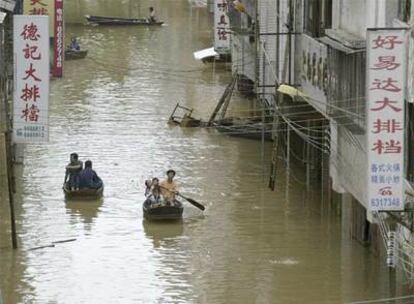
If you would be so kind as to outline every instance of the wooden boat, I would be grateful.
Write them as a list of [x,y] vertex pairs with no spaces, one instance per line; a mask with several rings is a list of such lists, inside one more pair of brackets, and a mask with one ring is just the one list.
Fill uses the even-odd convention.
[[63,190],[67,199],[71,199],[92,200],[97,199],[103,196],[104,185],[103,182],[101,187],[96,189],[88,188],[82,188],[78,190],[70,190],[70,189],[67,183],[65,183],[63,187]]
[[66,49],[64,53],[65,59],[66,60],[72,60],[81,59],[86,57],[88,52],[87,50],[78,50]]
[[182,203],[178,201],[176,201],[176,205],[175,206],[171,206],[163,205],[155,206],[151,205],[150,201],[146,200],[143,204],[143,213],[145,218],[149,220],[178,220],[182,218],[182,216],[184,208]]
[[[214,121],[212,125],[220,132],[227,135],[231,136],[257,140],[261,140],[263,131],[263,123],[259,120],[243,119],[229,118]],[[265,141],[272,141],[272,123],[265,123],[264,136]]]
[[97,16],[85,15],[85,17],[89,23],[97,24],[102,25],[138,25],[155,26],[159,26],[163,24],[164,23],[163,21],[151,22],[144,18],[136,19],[131,18],[111,17]]

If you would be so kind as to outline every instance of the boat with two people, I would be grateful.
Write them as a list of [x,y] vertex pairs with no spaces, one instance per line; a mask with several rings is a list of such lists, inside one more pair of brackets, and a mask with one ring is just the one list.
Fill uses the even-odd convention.
[[100,198],[103,194],[104,184],[102,180],[92,168],[92,161],[88,160],[85,162],[85,166],[83,169],[83,162],[79,158],[77,153],[72,153],[70,156],[70,163],[66,166],[65,179],[64,177],[63,189],[66,199],[96,199]]

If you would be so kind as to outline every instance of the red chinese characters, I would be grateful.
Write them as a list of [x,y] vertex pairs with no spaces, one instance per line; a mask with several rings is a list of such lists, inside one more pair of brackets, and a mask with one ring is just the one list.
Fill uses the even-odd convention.
[[63,0],[55,0],[55,10],[54,31],[55,35],[54,46],[54,56],[53,60],[54,64],[53,72],[53,76],[58,77],[63,77],[63,59],[64,55],[63,20]]
[[24,104],[21,117],[26,122],[37,122],[41,113],[36,101],[41,98],[41,92],[40,88],[36,83],[43,82],[39,75],[37,75],[36,62],[40,60],[42,57],[39,46],[37,44],[41,37],[36,24],[31,23],[24,25],[23,30],[20,35],[25,42],[25,46],[21,51],[27,67],[24,71],[25,76],[20,79],[25,82],[21,92],[20,99]]
[[35,24],[31,23],[32,24],[26,24],[24,27],[22,33],[21,31],[21,36],[22,36],[24,40],[38,41],[38,38],[40,38],[37,27]]
[[368,104],[367,108],[368,166],[368,200],[370,210],[401,210],[403,206],[403,180],[404,154],[404,142],[405,138],[404,123],[405,73],[406,43],[405,30],[398,29],[368,30],[367,51],[367,94]]
[[48,3],[42,0],[30,0],[28,4],[29,6],[29,8],[27,14],[32,15],[49,15]]
[[396,57],[394,56],[379,56],[377,59],[377,63],[374,64],[374,67],[370,68],[373,70],[385,70],[383,69],[389,70],[393,70],[399,67],[400,65],[400,63],[396,62]]
[[391,119],[386,120],[378,119],[373,123],[372,133],[377,134],[381,132],[391,133],[395,133],[397,131],[401,131],[403,130],[400,122],[398,122],[394,119],[390,120]]
[[372,151],[376,151],[378,154],[397,153],[401,153],[402,147],[401,148],[401,144],[399,141],[391,140],[388,142],[384,142],[380,139],[378,139],[377,142],[374,143],[374,148],[373,146]]
[[[393,134],[403,131],[403,122],[396,119],[384,119],[380,116],[385,111],[389,117],[389,112],[402,112],[402,102],[399,100],[392,100],[394,93],[401,93],[403,85],[396,80],[391,73],[389,77],[381,78],[374,77],[369,88],[370,91],[379,91],[383,97],[370,106],[369,111],[378,113],[379,116],[370,127],[372,134],[380,134],[385,131]],[[403,41],[398,35],[378,35],[375,39],[371,41],[371,50],[381,50],[382,54],[376,57],[375,61],[368,69],[380,72],[378,75],[387,75],[383,72],[402,70],[401,63],[397,61],[397,57],[393,53],[397,46],[403,45]],[[401,147],[398,146],[399,141],[392,139],[384,143],[379,138],[370,149],[378,154],[387,153],[401,153]]]
[[228,48],[229,39],[228,37],[229,33],[228,29],[229,23],[227,15],[228,7],[228,5],[227,0],[216,0],[215,5],[216,5],[215,14],[215,20],[216,42],[216,48]]
[[36,46],[29,46],[29,44],[26,44],[26,47],[23,51],[25,55],[23,56],[27,59],[40,60],[41,58],[40,53],[38,53],[38,47]]
[[375,49],[380,48],[390,50],[394,49],[396,44],[401,44],[404,42],[398,39],[400,38],[397,36],[390,35],[386,35],[382,36],[383,35],[378,35],[377,38],[372,41],[373,42],[372,49]]

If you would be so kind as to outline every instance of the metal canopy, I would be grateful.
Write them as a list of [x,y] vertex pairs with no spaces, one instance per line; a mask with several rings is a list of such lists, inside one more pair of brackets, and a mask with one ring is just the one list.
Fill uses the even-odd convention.
[[214,49],[214,47],[210,47],[212,48],[209,48],[194,52],[193,54],[195,59],[200,60],[204,59],[205,58],[217,56],[220,55]]
[[327,36],[322,37],[318,38],[319,41],[329,46],[346,54],[351,54],[365,51],[365,48],[356,49],[350,48],[335,40]]

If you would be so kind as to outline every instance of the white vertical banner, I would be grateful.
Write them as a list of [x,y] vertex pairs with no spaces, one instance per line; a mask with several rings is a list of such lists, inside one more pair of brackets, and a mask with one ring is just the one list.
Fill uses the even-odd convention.
[[48,110],[49,88],[49,66],[50,62],[49,57],[49,16],[21,15],[14,15],[14,70],[15,76],[13,118],[13,139],[15,143],[36,143],[48,141]]
[[404,210],[404,202],[403,181],[404,177],[405,99],[408,34],[407,29],[396,28],[394,29],[368,29],[367,34],[367,129],[368,179],[368,206],[370,211],[393,210]]
[[226,54],[230,52],[230,42],[229,19],[227,14],[228,10],[228,5],[229,5],[227,0],[215,0],[214,11],[214,47],[215,51],[221,54]]

